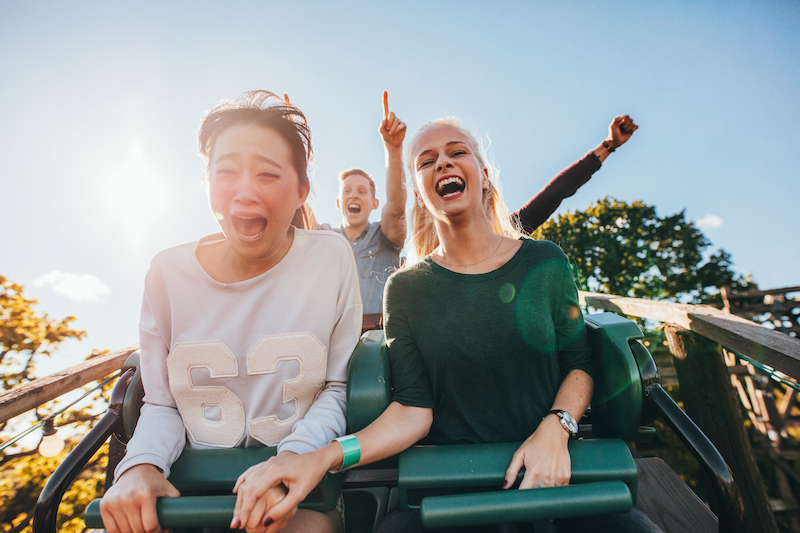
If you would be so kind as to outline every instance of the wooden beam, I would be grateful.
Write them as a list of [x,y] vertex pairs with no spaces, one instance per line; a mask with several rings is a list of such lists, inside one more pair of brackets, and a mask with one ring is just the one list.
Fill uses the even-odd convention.
[[800,286],[796,286],[792,287],[788,287],[765,290],[757,290],[745,292],[731,293],[729,291],[728,298],[731,299],[742,299],[774,294],[782,294],[800,292]]
[[800,339],[766,328],[738,316],[726,313],[713,307],[674,303],[624,297],[579,291],[580,302],[596,308],[608,310],[628,315],[674,324],[695,332],[728,348],[790,376],[800,378]]
[[[741,407],[733,387],[719,346],[714,342],[668,323],[665,330],[678,378],[685,411],[713,443],[727,463],[739,488],[744,506],[744,523],[739,531],[767,533],[778,533],[775,519],[769,509],[766,490],[744,423]],[[725,509],[726,502],[716,502],[721,509]]]
[[50,375],[18,386],[0,395],[0,423],[33,409],[81,386],[104,377],[121,368],[129,355],[138,349],[138,343],[137,344],[96,357],[85,362]]

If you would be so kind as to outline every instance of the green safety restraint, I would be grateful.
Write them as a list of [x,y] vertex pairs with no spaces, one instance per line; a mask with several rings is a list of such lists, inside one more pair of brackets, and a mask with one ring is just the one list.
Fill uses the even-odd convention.
[[[590,413],[582,422],[582,435],[591,424],[587,439],[569,442],[572,470],[571,482],[569,486],[526,490],[500,490],[506,470],[519,443],[459,445],[415,446],[400,454],[398,475],[399,507],[403,510],[420,508],[423,525],[429,528],[458,527],[619,513],[629,511],[636,499],[638,474],[635,464],[625,441],[647,441],[653,437],[655,429],[639,425],[652,421],[651,414],[643,411],[643,386],[640,371],[657,379],[657,371],[649,353],[640,342],[643,333],[635,323],[611,313],[602,313],[585,317],[596,377]],[[369,344],[358,348],[351,363],[348,401],[357,393],[371,397],[368,411],[354,412],[348,403],[348,419],[351,432],[363,428],[388,405],[390,396],[388,359],[381,332],[370,332]],[[369,368],[362,368],[360,358],[369,360]]]
[[[172,466],[169,481],[182,493],[180,498],[159,498],[156,503],[159,522],[162,528],[213,527],[228,527],[232,519],[236,496],[231,492],[240,474],[250,467],[277,455],[276,447],[259,447],[210,450],[185,450]],[[125,437],[129,438],[133,434],[144,394],[140,376],[138,352],[134,352],[126,362],[125,367],[136,367],[137,370],[126,391],[122,411]],[[340,493],[341,475],[327,474],[299,507],[320,511],[328,511],[335,508]],[[86,528],[103,528],[98,498],[87,506],[84,516]]]
[[[401,509],[420,508],[424,525],[433,528],[515,522],[551,518],[587,516],[628,511],[636,499],[637,477],[636,466],[624,441],[641,441],[651,439],[654,429],[639,425],[650,421],[642,409],[641,365],[653,364],[646,350],[638,341],[643,335],[635,323],[609,312],[585,317],[595,371],[595,389],[588,421],[591,425],[591,436],[602,438],[569,442],[573,476],[569,486],[526,490],[499,490],[512,455],[520,443],[437,446],[415,446],[400,455],[398,473],[399,504]],[[228,527],[236,498],[230,492],[238,476],[251,465],[264,461],[276,453],[274,448],[237,449],[184,451],[172,467],[169,479],[183,495],[178,498],[160,498],[156,504],[161,527]],[[363,336],[351,358],[348,378],[347,403],[348,432],[355,432],[369,425],[389,404],[391,391],[389,363],[382,331],[369,331]],[[333,509],[340,494],[341,476],[328,474],[300,507],[323,511]],[[132,435],[143,394],[138,371],[125,395],[123,417],[126,435]],[[98,499],[86,508],[85,521],[88,528],[102,528]],[[127,366],[138,366],[138,357],[132,357]]]

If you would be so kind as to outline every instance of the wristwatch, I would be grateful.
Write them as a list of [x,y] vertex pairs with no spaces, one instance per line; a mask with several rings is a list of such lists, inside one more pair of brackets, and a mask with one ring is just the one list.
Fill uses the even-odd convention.
[[551,410],[549,414],[554,414],[558,416],[561,424],[565,431],[569,433],[570,437],[576,437],[578,430],[578,424],[576,421],[568,411],[555,409],[556,410]]

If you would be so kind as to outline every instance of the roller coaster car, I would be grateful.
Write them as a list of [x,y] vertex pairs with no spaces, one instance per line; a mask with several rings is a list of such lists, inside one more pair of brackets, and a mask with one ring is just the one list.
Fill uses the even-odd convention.
[[[735,519],[736,496],[730,471],[716,449],[660,386],[657,368],[648,350],[641,344],[642,332],[635,323],[609,312],[585,316],[595,372],[595,389],[590,408],[581,421],[580,434],[584,439],[569,441],[572,475],[569,486],[524,490],[499,490],[512,455],[520,443],[431,446],[414,446],[395,458],[335,475],[328,474],[301,505],[304,509],[333,510],[341,490],[345,500],[347,532],[372,532],[395,503],[402,510],[420,508],[423,523],[430,528],[507,523],[627,512],[637,500],[638,472],[626,442],[644,442],[654,437],[655,429],[647,425],[660,415],[682,438],[711,479],[720,509],[720,531],[726,530],[726,520]],[[157,508],[160,524],[164,528],[225,527],[231,522],[235,498],[230,492],[241,471],[276,454],[275,448],[185,450],[173,466],[169,479],[183,495],[178,498],[159,498]],[[111,434],[125,444],[134,431],[143,394],[136,352],[126,362],[127,369],[113,390],[109,410],[57,469],[41,493],[34,515],[34,533],[54,533],[59,502],[72,480]],[[348,431],[353,433],[369,425],[390,402],[390,369],[382,330],[365,332],[350,361],[347,400]],[[103,527],[97,499],[86,508],[85,521],[88,528]]]

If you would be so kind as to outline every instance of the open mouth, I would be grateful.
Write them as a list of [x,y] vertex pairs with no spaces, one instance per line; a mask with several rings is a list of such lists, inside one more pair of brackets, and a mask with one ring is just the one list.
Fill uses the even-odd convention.
[[245,239],[256,239],[262,235],[267,226],[267,221],[264,217],[250,216],[240,216],[232,215],[231,217],[235,230],[239,236]]
[[451,197],[459,194],[465,190],[465,181],[459,177],[450,177],[440,180],[436,185],[436,191],[439,196],[443,198]]
[[353,214],[357,214],[361,212],[361,206],[358,204],[352,203],[354,204],[350,204],[346,207],[348,212]]

